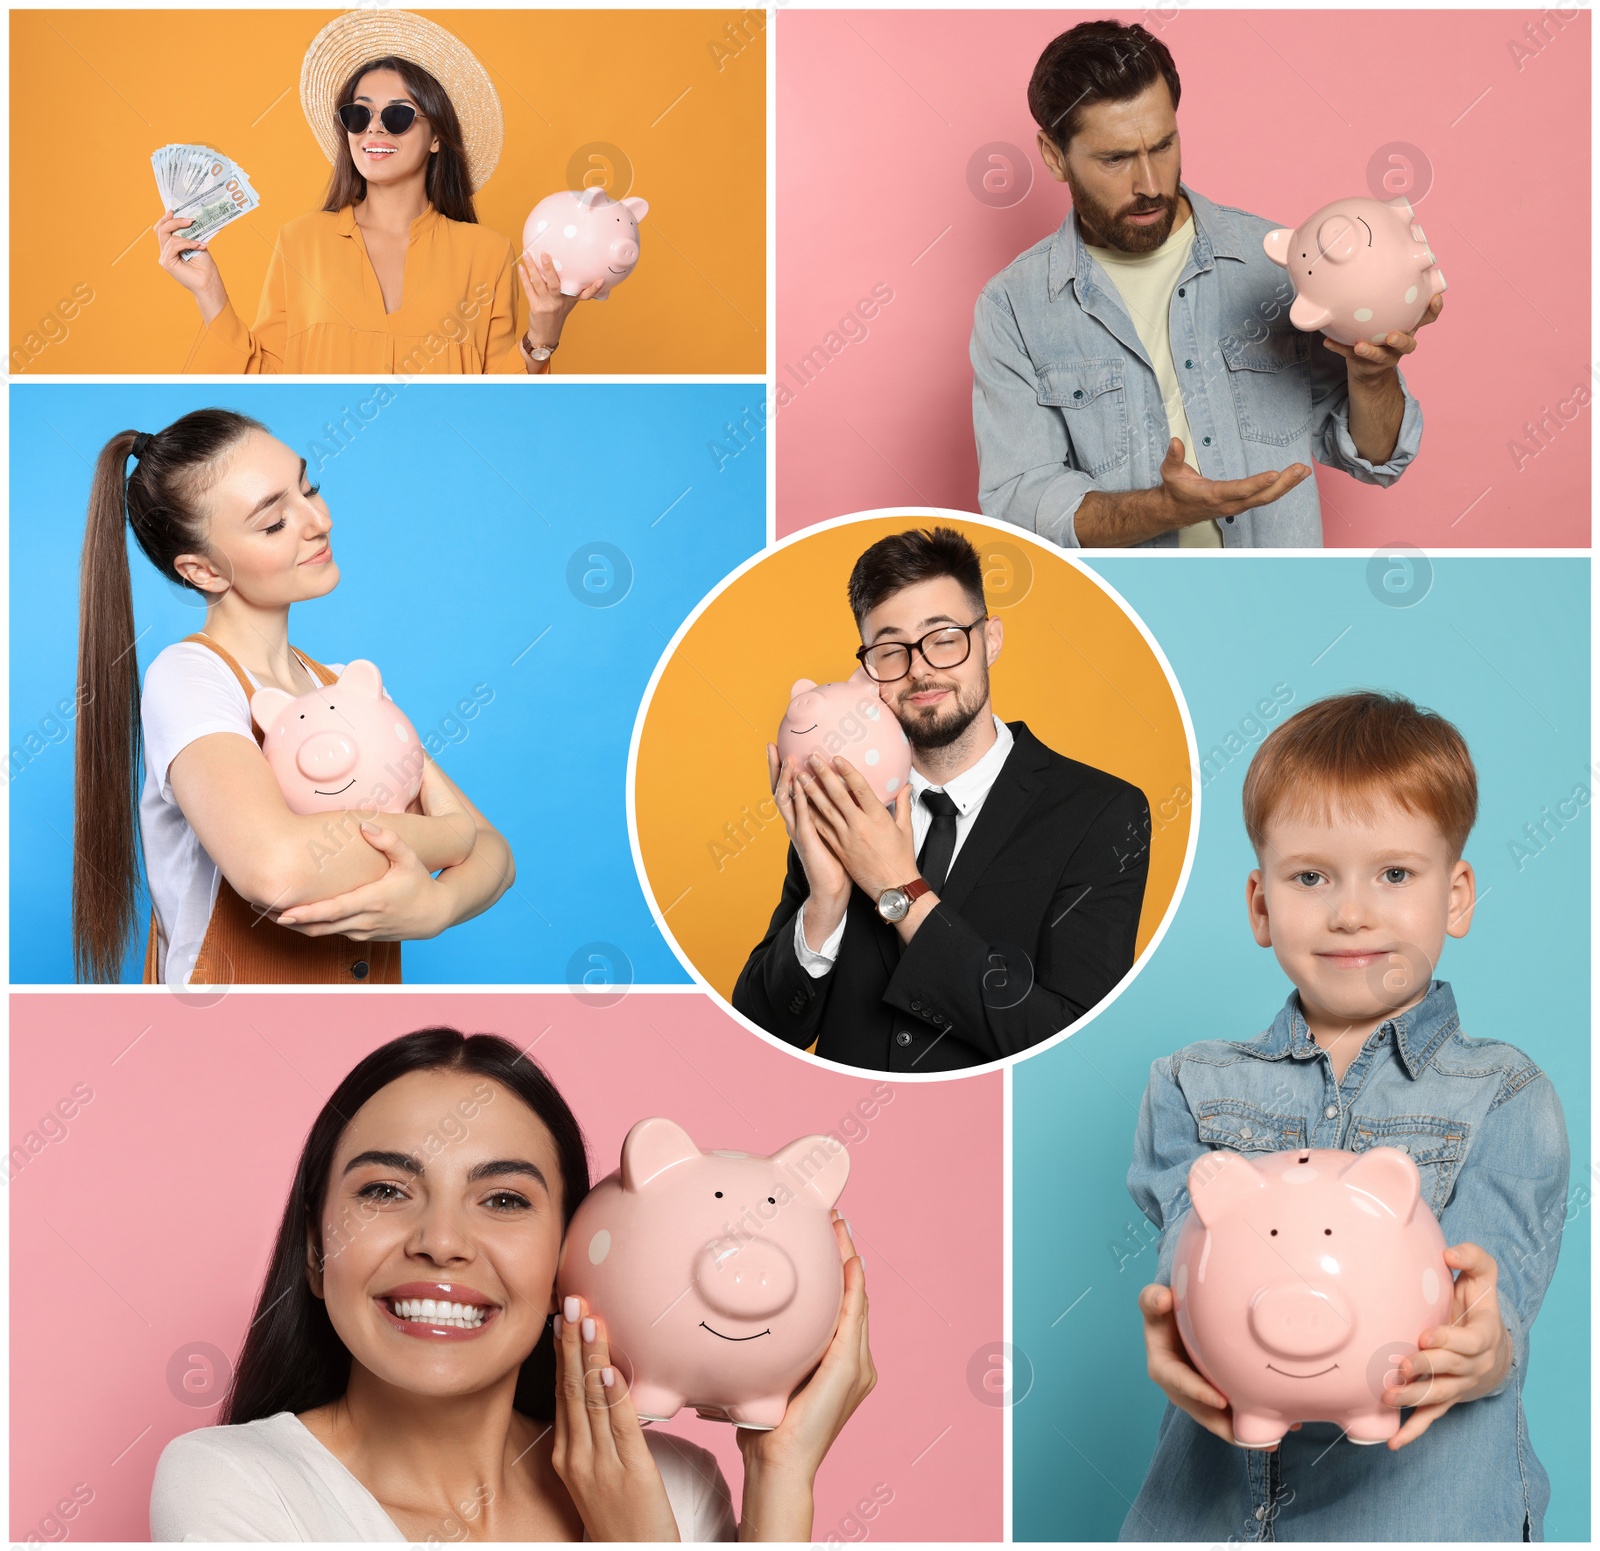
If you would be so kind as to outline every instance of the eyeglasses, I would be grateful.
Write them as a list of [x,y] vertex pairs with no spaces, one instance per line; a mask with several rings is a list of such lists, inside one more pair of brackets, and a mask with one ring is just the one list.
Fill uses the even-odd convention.
[[[378,116],[384,129],[396,136],[406,133],[419,115],[417,108],[409,104],[393,103],[384,107]],[[364,104],[352,103],[337,108],[338,117],[346,130],[351,133],[360,133],[368,129],[373,117],[372,109]]]
[[893,642],[861,647],[855,654],[870,678],[879,683],[895,682],[911,672],[912,651],[919,652],[928,667],[936,669],[950,668],[960,665],[970,656],[972,631],[985,623],[989,617],[985,615],[964,627],[946,626],[930,632],[912,643]]

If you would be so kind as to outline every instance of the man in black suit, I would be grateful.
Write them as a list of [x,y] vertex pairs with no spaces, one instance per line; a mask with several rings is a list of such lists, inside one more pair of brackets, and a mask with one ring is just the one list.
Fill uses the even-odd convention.
[[863,644],[858,657],[912,745],[912,775],[888,810],[847,760],[814,754],[800,770],[768,746],[769,774],[791,842],[784,889],[765,936],[750,955],[732,994],[734,1008],[786,1042],[856,1067],[916,1073],[959,1069],[1013,1055],[1069,1026],[1102,1000],[1131,967],[1148,866],[1149,808],[1142,791],[1117,777],[1059,755],[1034,738],[1023,721],[1005,724],[992,712],[989,671],[1002,649],[1003,622],[987,615],[980,557],[960,532],[939,527],[889,536],[870,547],[854,567],[848,592]]

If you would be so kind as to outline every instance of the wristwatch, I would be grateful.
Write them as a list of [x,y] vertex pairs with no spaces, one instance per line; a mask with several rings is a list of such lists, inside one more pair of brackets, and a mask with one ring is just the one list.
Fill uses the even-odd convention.
[[919,876],[904,886],[888,888],[879,895],[876,907],[881,918],[890,923],[899,922],[907,916],[913,903],[923,894],[931,892],[931,886]]
[[534,345],[529,334],[525,332],[520,341],[523,350],[530,359],[541,362],[547,361],[553,354],[558,345]]

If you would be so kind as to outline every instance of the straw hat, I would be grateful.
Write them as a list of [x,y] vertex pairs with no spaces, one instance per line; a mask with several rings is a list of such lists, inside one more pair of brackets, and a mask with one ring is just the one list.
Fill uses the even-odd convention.
[[449,32],[421,16],[398,10],[360,8],[337,16],[314,38],[304,57],[300,86],[302,108],[319,145],[331,163],[346,153],[347,137],[336,116],[337,94],[349,77],[364,64],[391,55],[420,66],[438,80],[449,97],[460,122],[472,188],[475,193],[494,172],[503,146],[504,124],[500,101],[487,71],[471,51]]

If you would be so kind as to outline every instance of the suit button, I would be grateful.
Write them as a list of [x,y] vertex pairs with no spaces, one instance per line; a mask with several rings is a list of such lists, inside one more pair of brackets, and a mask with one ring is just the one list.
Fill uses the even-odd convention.
[[359,980],[366,978],[371,970],[367,961],[359,960],[351,965],[350,971],[353,977]]
[[924,1010],[921,1004],[914,1000],[911,1004],[911,1009],[916,1012],[921,1012]]
[[903,1047],[908,1046],[912,1041],[912,1035],[910,1031],[902,1030],[897,1033],[895,1037],[898,1044]]

